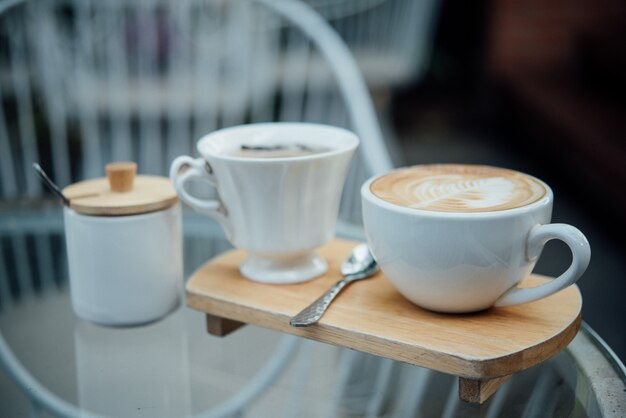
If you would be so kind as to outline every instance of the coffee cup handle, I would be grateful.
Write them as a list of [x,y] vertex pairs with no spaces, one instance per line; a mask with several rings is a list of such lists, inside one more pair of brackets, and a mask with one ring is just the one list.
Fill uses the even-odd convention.
[[[198,180],[207,183],[213,187],[217,186],[215,175],[209,171],[206,161],[202,158],[194,158],[187,156],[180,156],[175,159],[171,165],[170,170],[170,178],[177,193],[182,201],[198,212],[206,215],[214,219],[220,224],[229,240],[232,238],[232,228],[221,201],[217,199],[200,199],[188,193],[185,188],[185,184],[190,180]],[[181,172],[184,167],[185,171]]]
[[526,249],[526,258],[531,261],[538,259],[545,244],[552,239],[560,239],[568,245],[572,253],[572,262],[569,268],[562,274],[548,283],[539,286],[528,288],[519,288],[515,287],[509,290],[495,302],[495,306],[500,307],[520,304],[544,298],[561,290],[576,282],[586,269],[589,263],[591,253],[589,244],[585,236],[575,227],[565,224],[548,224],[534,226],[528,235]]

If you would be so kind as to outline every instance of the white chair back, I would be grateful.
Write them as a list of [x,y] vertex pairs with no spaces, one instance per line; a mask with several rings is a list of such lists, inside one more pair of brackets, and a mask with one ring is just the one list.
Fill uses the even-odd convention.
[[[136,1],[60,0],[27,3],[0,15],[0,35],[7,47],[0,68],[0,159],[1,165],[0,198],[40,198],[46,193],[31,169],[32,162],[39,161],[61,187],[77,180],[102,176],[104,163],[117,160],[135,160],[141,173],[164,175],[175,155],[195,153],[195,141],[205,133],[224,127],[246,123],[268,121],[305,121],[331,124],[355,130],[364,142],[351,167],[341,208],[340,219],[360,223],[359,186],[370,174],[392,168],[363,79],[347,49],[336,34],[332,32],[321,18],[302,20],[297,4],[235,0]],[[287,13],[276,13],[276,7],[285,9]]]

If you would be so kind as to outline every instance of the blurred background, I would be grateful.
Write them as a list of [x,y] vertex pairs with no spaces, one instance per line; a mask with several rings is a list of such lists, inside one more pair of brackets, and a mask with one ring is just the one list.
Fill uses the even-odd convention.
[[[583,318],[606,340],[622,359],[626,358],[626,309],[623,297],[626,293],[626,281],[622,219],[626,209],[626,12],[626,3],[621,1],[526,1],[495,0],[476,3],[442,2],[427,71],[420,80],[392,91],[390,95],[390,113],[398,140],[399,154],[405,157],[405,163],[450,162],[484,163],[513,168],[540,177],[552,187],[555,195],[553,221],[573,224],[586,233],[592,248],[592,262],[578,284],[583,294]],[[534,272],[557,276],[572,258],[564,244],[554,241],[548,244]]]
[[[0,302],[2,306],[51,288],[67,288],[67,271],[57,204],[32,173],[31,162],[38,161],[61,187],[83,179],[102,176],[105,163],[117,160],[137,160],[140,173],[165,175],[174,156],[195,153],[193,144],[203,134],[225,126],[272,120],[321,122],[355,129],[360,135],[383,141],[395,166],[443,162],[474,163],[503,166],[535,175],[551,185],[555,194],[553,221],[574,224],[586,234],[592,246],[592,262],[579,284],[584,298],[583,317],[622,358],[626,358],[626,260],[621,219],[626,210],[626,5],[623,0],[500,0],[467,2],[444,0],[311,0],[307,1],[337,32],[354,55],[369,90],[379,126],[371,131],[354,122],[354,109],[364,107],[341,88],[342,79],[315,42],[292,23],[263,7],[244,1],[63,1],[31,1],[2,11],[0,18],[0,273]],[[352,165],[340,217],[359,225],[358,185],[371,174],[371,154],[358,156]],[[549,242],[535,272],[556,276],[564,270],[572,258],[564,244]],[[15,226],[32,223],[27,233]]]

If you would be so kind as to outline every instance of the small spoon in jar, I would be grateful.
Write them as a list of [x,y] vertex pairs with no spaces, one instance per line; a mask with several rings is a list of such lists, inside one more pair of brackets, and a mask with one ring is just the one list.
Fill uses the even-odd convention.
[[68,198],[64,195],[59,187],[49,178],[45,172],[38,163],[33,163],[33,167],[46,186],[62,201],[65,206],[70,207],[70,202]]

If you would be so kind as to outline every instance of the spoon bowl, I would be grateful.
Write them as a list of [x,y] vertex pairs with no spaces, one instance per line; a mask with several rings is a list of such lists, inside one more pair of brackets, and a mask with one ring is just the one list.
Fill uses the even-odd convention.
[[377,267],[377,264],[372,255],[367,244],[366,243],[362,243],[355,247],[347,259],[341,264],[341,272],[343,276],[358,275]]

